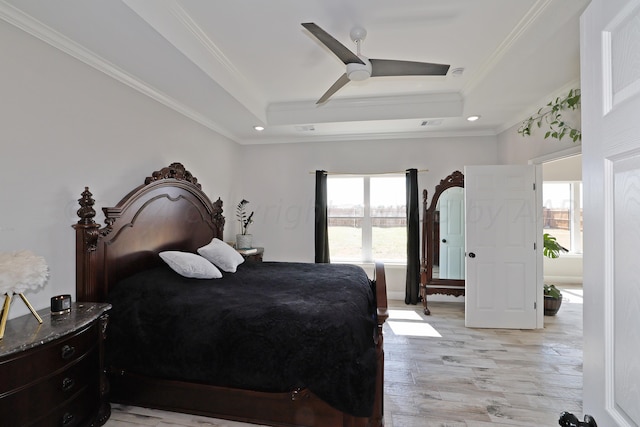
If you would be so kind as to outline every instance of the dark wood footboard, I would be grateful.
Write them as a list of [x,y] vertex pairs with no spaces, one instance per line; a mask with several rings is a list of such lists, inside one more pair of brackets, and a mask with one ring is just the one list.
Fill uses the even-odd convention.
[[374,408],[374,412],[372,416],[370,426],[384,426],[384,370],[383,325],[388,317],[388,309],[385,270],[383,263],[376,261],[374,279],[376,287],[377,315],[378,333],[376,345],[377,363],[376,386],[376,394]]

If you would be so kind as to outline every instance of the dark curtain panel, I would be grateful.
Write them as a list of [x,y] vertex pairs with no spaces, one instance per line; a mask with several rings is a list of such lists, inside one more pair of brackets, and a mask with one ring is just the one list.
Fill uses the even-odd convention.
[[315,263],[330,263],[329,252],[328,227],[327,196],[327,172],[322,170],[316,170],[315,202]]
[[419,242],[420,238],[419,225],[418,183],[416,169],[408,169],[406,172],[406,198],[407,220],[407,262],[406,283],[405,304],[417,304],[419,300],[420,265]]

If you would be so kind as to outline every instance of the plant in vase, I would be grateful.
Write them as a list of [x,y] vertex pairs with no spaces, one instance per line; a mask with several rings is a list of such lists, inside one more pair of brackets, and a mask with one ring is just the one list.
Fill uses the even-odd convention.
[[240,229],[241,233],[236,235],[236,247],[239,249],[247,249],[252,247],[252,235],[248,233],[248,227],[253,221],[254,212],[247,213],[247,204],[250,202],[244,199],[236,206],[236,214],[237,218],[240,223]]
[[[544,314],[552,316],[556,314],[560,307],[562,302],[562,293],[552,284],[544,284]],[[544,242],[543,255],[552,259],[558,258],[561,252],[568,252],[568,250],[557,242],[556,238],[552,236],[548,233],[544,233],[543,238]]]

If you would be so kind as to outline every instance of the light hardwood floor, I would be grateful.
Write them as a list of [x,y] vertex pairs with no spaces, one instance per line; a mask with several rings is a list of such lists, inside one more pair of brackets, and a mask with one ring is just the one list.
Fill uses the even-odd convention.
[[[582,418],[582,292],[580,287],[563,288],[564,300],[558,315],[545,317],[545,328],[540,330],[472,329],[464,328],[464,304],[457,302],[430,302],[431,316],[424,316],[419,307],[406,305],[399,301],[390,301],[391,316],[385,325],[385,426],[393,427],[557,426],[560,412],[569,411]],[[254,425],[132,407],[113,405],[113,413],[105,427],[128,426],[194,426],[241,427]]]

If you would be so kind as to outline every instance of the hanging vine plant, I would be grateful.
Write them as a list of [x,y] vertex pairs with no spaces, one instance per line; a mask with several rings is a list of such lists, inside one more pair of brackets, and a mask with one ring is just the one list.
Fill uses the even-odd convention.
[[564,97],[557,97],[554,101],[550,101],[547,105],[539,109],[536,114],[523,121],[521,126],[517,132],[523,136],[530,136],[534,127],[540,128],[544,125],[548,126],[549,130],[545,133],[544,138],[546,139],[550,137],[560,140],[566,136],[570,138],[573,142],[581,141],[581,131],[567,123],[562,116],[562,112],[569,110],[575,110],[580,107],[581,97],[580,89],[573,89]]

